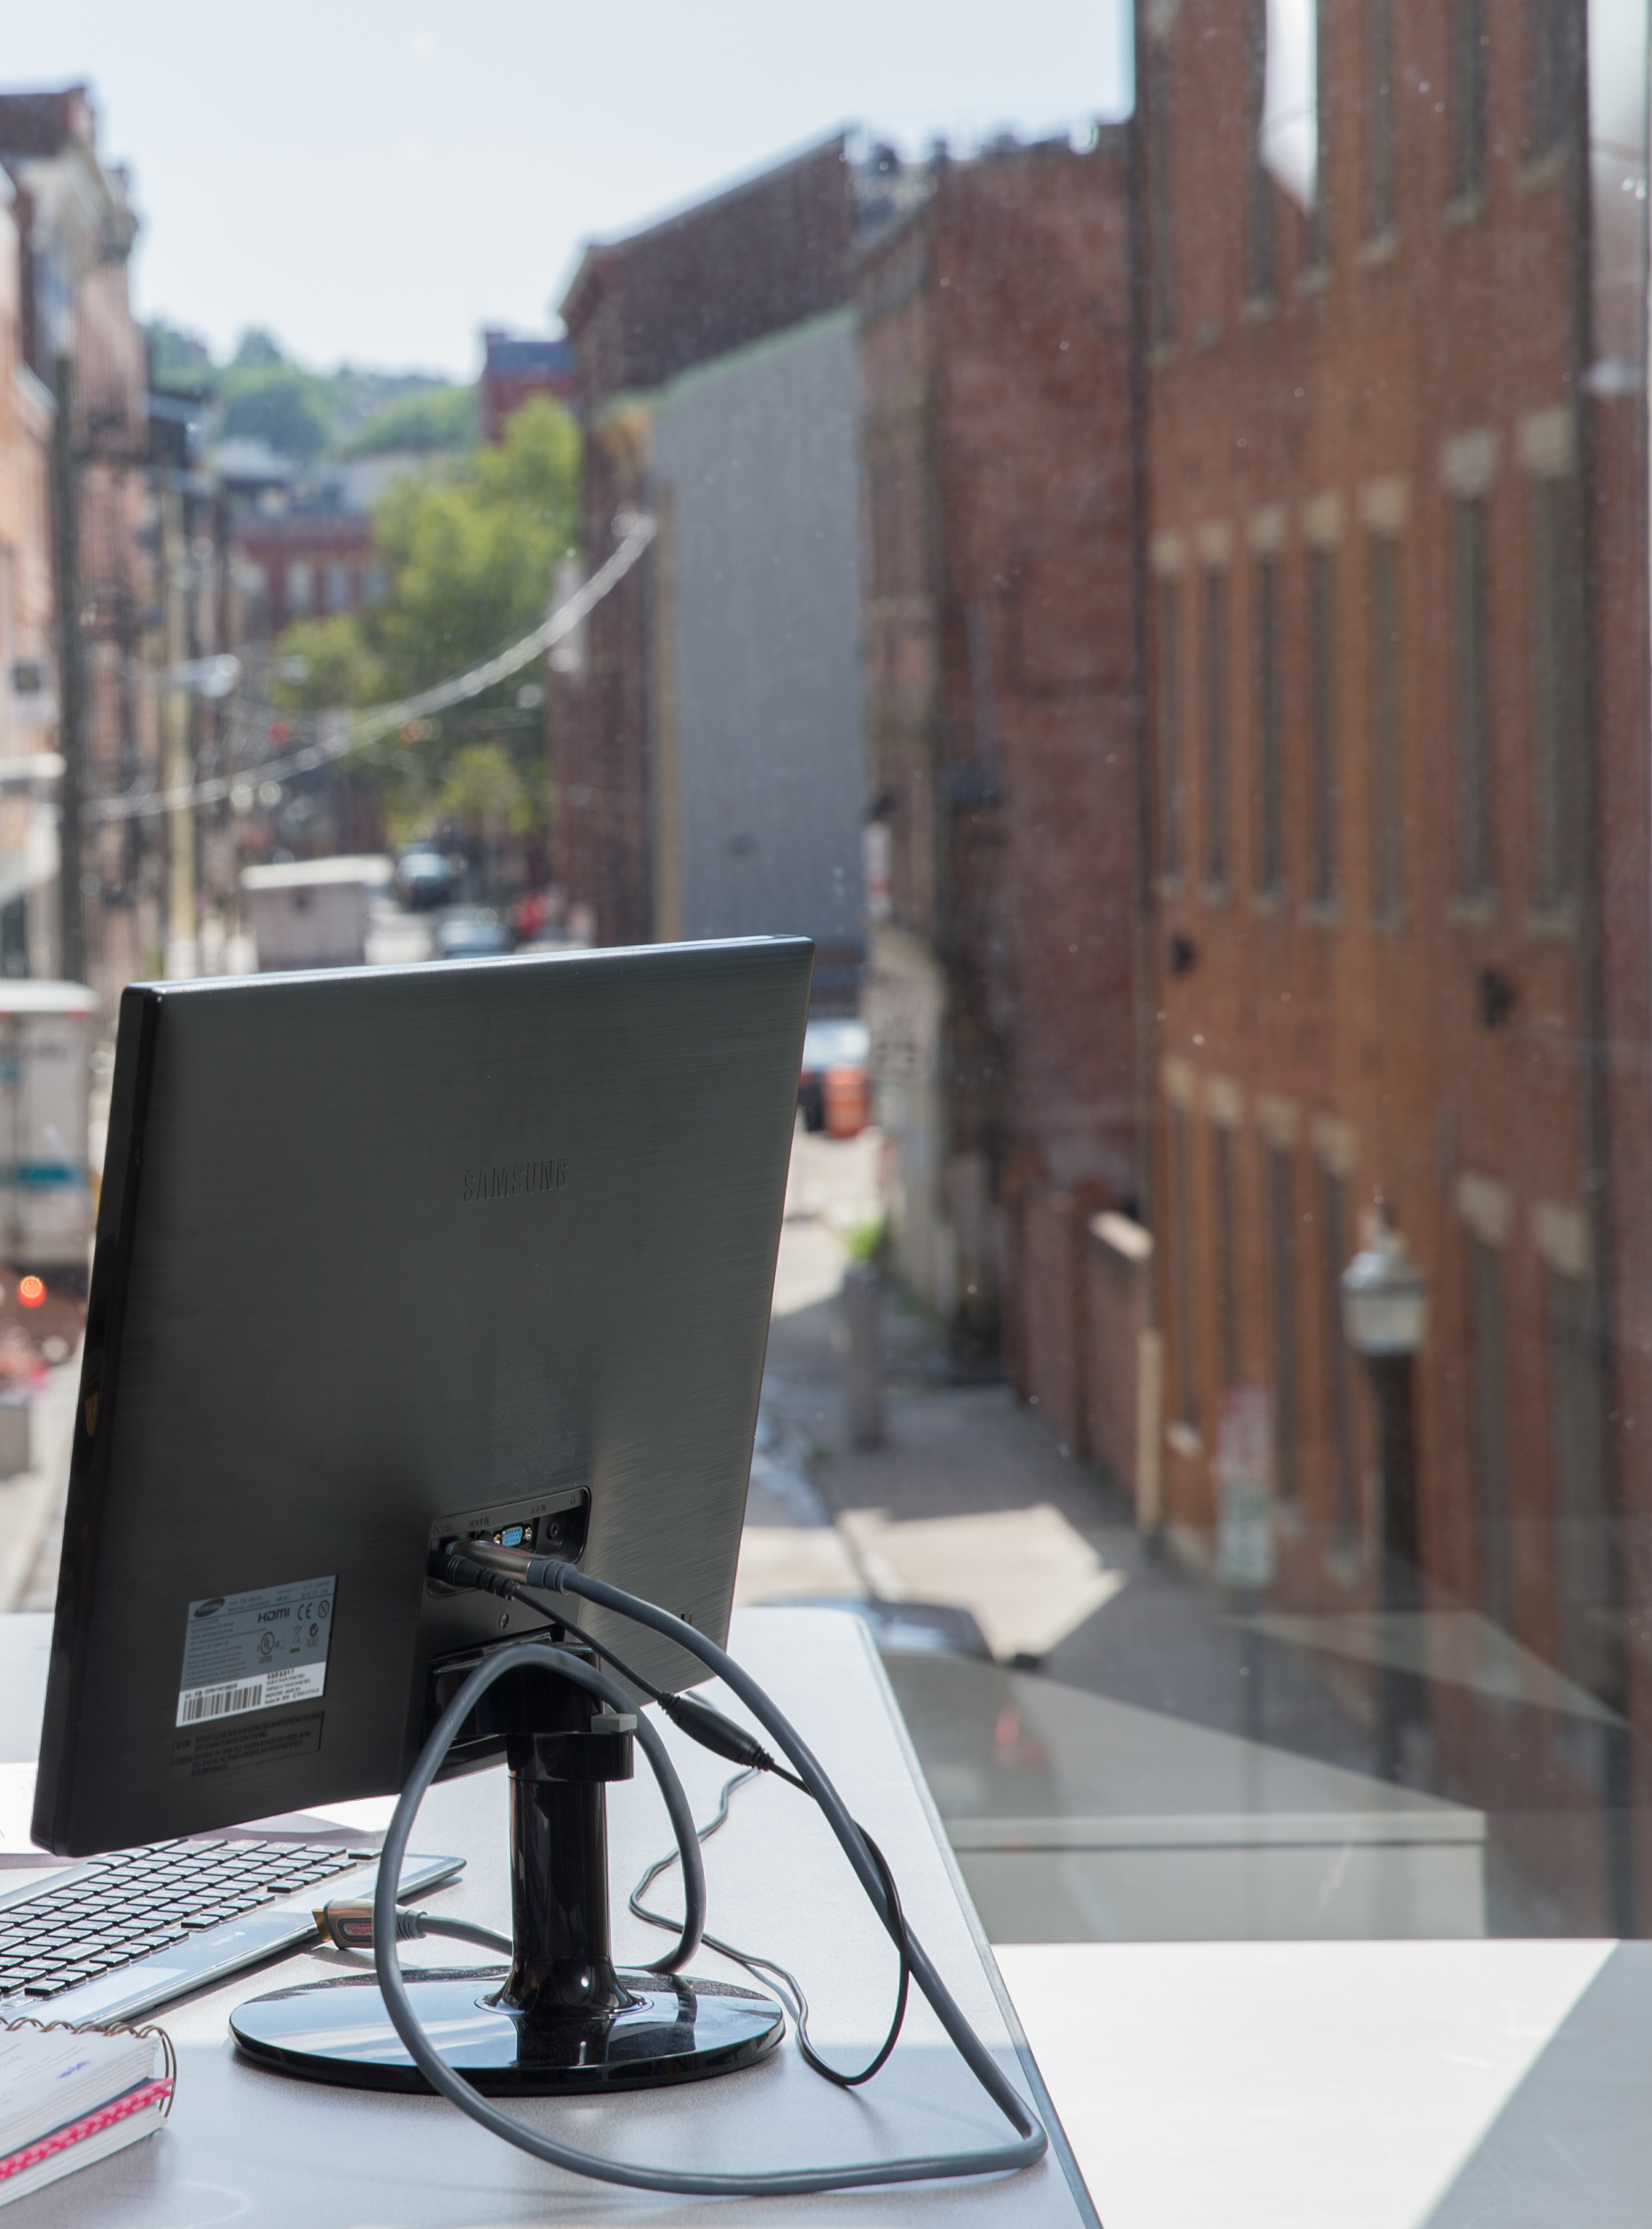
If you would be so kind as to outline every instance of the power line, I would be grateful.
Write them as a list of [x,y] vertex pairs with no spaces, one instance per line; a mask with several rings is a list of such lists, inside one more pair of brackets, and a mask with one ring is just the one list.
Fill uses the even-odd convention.
[[622,540],[602,567],[533,631],[490,659],[410,698],[357,712],[320,716],[335,723],[332,731],[284,756],[191,785],[87,801],[84,817],[98,822],[121,821],[223,802],[237,784],[255,778],[259,782],[278,781],[336,763],[413,721],[476,698],[540,657],[572,632],[635,565],[657,532],[656,520],[645,511],[622,512],[615,523],[622,528]]

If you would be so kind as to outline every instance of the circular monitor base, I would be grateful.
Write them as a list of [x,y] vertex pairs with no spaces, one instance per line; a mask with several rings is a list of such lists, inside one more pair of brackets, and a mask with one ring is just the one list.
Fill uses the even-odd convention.
[[[644,1973],[621,1973],[616,1979],[628,2001],[614,2011],[530,2021],[497,2002],[505,1968],[410,1972],[404,1977],[419,2021],[443,2059],[478,2091],[505,2094],[585,2093],[704,2079],[753,2064],[779,2045],[786,2022],[779,2003],[756,1992],[713,1982]],[[374,1976],[364,1973],[277,1990],[242,2004],[231,2015],[231,2030],[240,2050],[259,2064],[291,2076],[356,2087],[428,2092],[429,2087],[389,2021]]]

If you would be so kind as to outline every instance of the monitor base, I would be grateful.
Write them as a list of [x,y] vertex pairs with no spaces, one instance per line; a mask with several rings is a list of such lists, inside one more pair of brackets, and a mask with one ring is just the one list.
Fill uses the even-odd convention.
[[[507,1970],[499,1967],[407,1973],[404,1977],[421,2025],[448,2063],[479,2091],[493,2094],[593,2093],[705,2079],[753,2064],[774,2049],[785,2033],[779,2004],[756,1991],[687,1977],[627,1971],[615,1976],[623,2000],[612,2011],[560,2011],[548,2018],[516,2013],[499,2000]],[[363,1974],[276,1990],[237,2006],[230,2021],[239,2050],[259,2064],[290,2076],[359,2088],[430,2092],[386,2014],[375,1977]]]

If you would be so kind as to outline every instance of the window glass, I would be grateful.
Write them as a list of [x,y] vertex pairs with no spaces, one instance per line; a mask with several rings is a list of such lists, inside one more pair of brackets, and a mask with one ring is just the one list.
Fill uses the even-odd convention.
[[[158,0],[140,37],[104,8],[12,12],[0,123],[0,976],[86,980],[98,999],[99,1094],[125,984],[298,964],[253,870],[377,861],[334,957],[367,966],[803,933],[815,953],[739,1599],[846,1599],[868,1620],[990,1936],[1652,1936],[1652,598],[1647,371],[1648,0],[1041,0],[591,12],[335,2],[325,38],[222,34],[234,129],[208,128],[179,0]],[[848,1399],[848,1310],[876,1287],[884,1444]],[[693,1178],[682,1081],[718,1051],[661,1040],[658,1137]],[[5,1318],[0,1408],[56,1362]],[[47,1521],[28,1599],[53,1602],[57,1530]]]

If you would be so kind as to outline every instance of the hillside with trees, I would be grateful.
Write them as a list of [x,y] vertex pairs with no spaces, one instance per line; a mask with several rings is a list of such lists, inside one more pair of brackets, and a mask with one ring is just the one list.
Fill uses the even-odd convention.
[[436,454],[465,451],[476,439],[474,387],[416,372],[386,372],[346,365],[318,372],[289,359],[274,336],[256,327],[244,333],[232,356],[221,364],[200,338],[157,320],[147,327],[151,379],[160,389],[206,394],[213,406],[207,430],[209,440],[258,440],[296,465],[395,450]]

